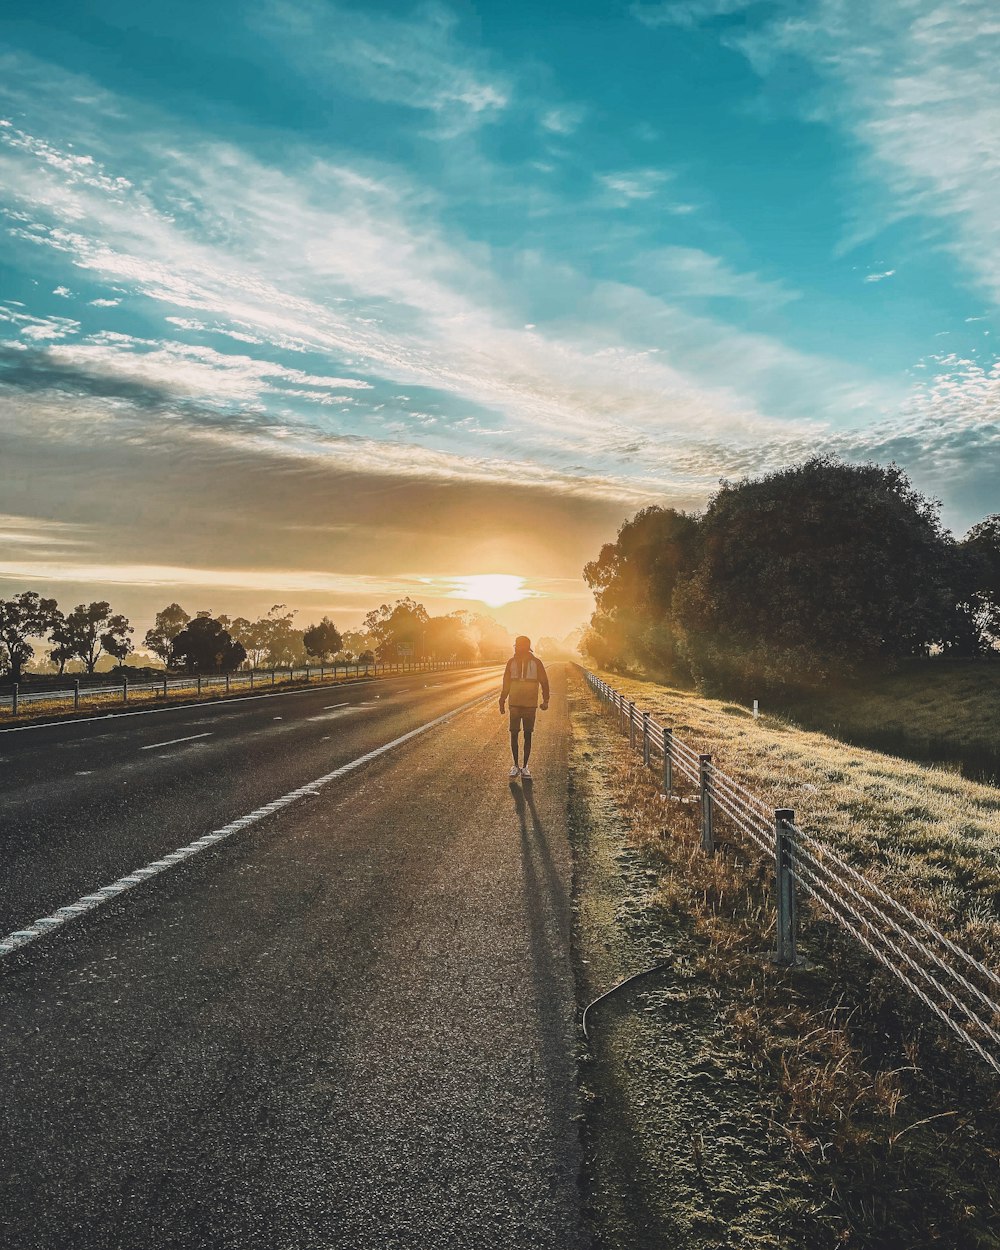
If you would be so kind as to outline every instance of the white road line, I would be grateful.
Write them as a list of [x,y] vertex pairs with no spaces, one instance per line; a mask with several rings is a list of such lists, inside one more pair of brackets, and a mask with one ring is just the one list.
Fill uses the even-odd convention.
[[349,706],[349,702],[344,702],[332,705],[326,705],[323,709],[323,711],[346,706]]
[[83,915],[146,880],[193,856],[304,797],[317,794],[320,788],[473,707],[495,697],[494,692],[467,702],[379,747],[231,822],[99,889],[0,939],[0,958],[20,949],[71,920]]
[[174,739],[159,743],[146,745],[139,748],[141,750],[157,749],[159,747],[163,747],[202,738],[208,736],[212,736],[212,731],[207,731],[202,733]]

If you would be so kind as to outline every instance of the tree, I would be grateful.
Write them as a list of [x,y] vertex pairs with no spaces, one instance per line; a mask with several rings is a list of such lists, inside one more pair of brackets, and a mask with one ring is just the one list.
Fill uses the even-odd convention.
[[422,654],[438,660],[472,660],[478,653],[478,641],[472,630],[473,614],[459,610],[449,614],[428,619],[422,635]]
[[192,618],[176,601],[155,614],[154,626],[145,633],[145,643],[154,654],[166,665],[171,655],[173,640]]
[[960,545],[967,579],[967,597],[970,614],[975,621],[980,649],[992,650],[1000,646],[1000,514],[993,514],[971,528]]
[[371,651],[372,642],[368,634],[362,630],[349,630],[342,633],[341,654],[344,658],[362,657],[364,653]]
[[242,643],[235,641],[219,620],[206,615],[199,614],[186,625],[174,638],[170,658],[171,663],[184,665],[189,673],[207,673],[232,672],[246,659],[247,653]]
[[648,507],[621,525],[615,544],[605,544],[597,559],[584,566],[584,578],[594,594],[596,609],[583,639],[584,650],[604,666],[619,668],[635,662],[669,673],[678,666],[677,639],[671,616],[672,596],[680,578],[692,567],[697,547],[698,518],[671,508]]
[[672,616],[684,653],[698,677],[716,680],[727,689],[814,682],[849,675],[874,662],[888,663],[951,645],[960,631],[955,586],[955,543],[939,523],[939,504],[918,494],[898,466],[849,465],[829,457],[818,457],[759,478],[721,484],[699,524],[697,564],[678,579],[672,598]]
[[26,591],[8,600],[0,600],[0,665],[14,682],[20,682],[24,667],[34,654],[34,648],[29,640],[43,638],[51,628],[58,610],[56,600],[41,598],[36,592]]
[[333,623],[328,617],[324,616],[320,622],[307,628],[302,635],[302,639],[306,652],[311,656],[325,663],[342,650],[343,641],[342,636]]
[[96,601],[86,605],[80,604],[59,624],[60,638],[58,648],[83,661],[88,674],[92,674],[101,655],[105,653],[122,660],[132,651],[133,647],[130,639],[133,629],[124,615],[113,613],[107,601]]
[[393,662],[403,657],[417,656],[423,653],[424,633],[429,617],[424,606],[407,597],[392,605],[384,604],[368,613],[365,618],[365,628],[373,640],[375,652],[379,660]]

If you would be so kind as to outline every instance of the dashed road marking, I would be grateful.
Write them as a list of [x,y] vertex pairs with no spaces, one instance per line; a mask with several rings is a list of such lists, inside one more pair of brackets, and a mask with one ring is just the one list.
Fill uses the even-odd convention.
[[162,857],[67,905],[0,939],[0,957],[6,956],[147,880],[256,823],[302,798],[317,794],[320,788],[473,707],[495,697],[491,692],[466,702],[436,718],[298,788]]
[[146,745],[139,748],[141,750],[149,750],[176,744],[206,737],[212,735],[211,730],[206,732],[173,739],[164,742]]

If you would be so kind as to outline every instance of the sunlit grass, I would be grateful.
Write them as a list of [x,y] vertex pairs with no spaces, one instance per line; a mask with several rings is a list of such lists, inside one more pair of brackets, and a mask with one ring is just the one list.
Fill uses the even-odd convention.
[[[744,845],[720,821],[718,854],[708,857],[700,847],[700,811],[692,786],[665,802],[657,779],[582,681],[577,704],[588,716],[606,787],[629,834],[653,871],[643,907],[666,947],[691,926],[700,946],[690,976],[729,1004],[716,1017],[721,1034],[736,1042],[755,1077],[774,1132],[814,1179],[819,1205],[832,1201],[838,1218],[821,1217],[809,1250],[830,1247],[996,1246],[997,1200],[1000,1088],[989,1072],[889,975],[883,973],[848,936],[811,904],[801,908],[801,949],[808,962],[799,969],[778,969],[769,958],[774,945],[773,861]],[[860,867],[995,968],[1000,954],[998,843],[1000,839],[1000,791],[939,770],[852,746],[766,718],[756,721],[745,709],[668,687],[601,674],[630,698],[770,804],[794,807],[800,824],[836,846]],[[671,1025],[669,993],[648,992],[646,1010],[662,1010]],[[741,1244],[755,1244],[756,1229],[740,1230]]]
[[666,686],[605,673],[603,677],[699,752],[712,753],[715,763],[774,807],[792,807],[799,824],[841,850],[859,867],[944,930],[1000,963],[1000,789],[968,780],[944,768],[929,767],[883,753],[847,745],[824,734],[795,728],[768,715],[755,720],[745,708]]

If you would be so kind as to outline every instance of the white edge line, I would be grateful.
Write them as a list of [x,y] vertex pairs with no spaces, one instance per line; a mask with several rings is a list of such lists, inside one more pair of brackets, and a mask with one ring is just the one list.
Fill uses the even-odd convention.
[[0,958],[22,948],[71,920],[88,913],[105,902],[227,838],[307,795],[316,794],[320,788],[463,712],[496,696],[493,691],[463,704],[387,743],[290,792],[171,853],[165,855],[97,890],[59,908],[22,929],[17,930],[0,939]]
[[213,731],[206,731],[202,733],[187,736],[159,743],[145,745],[139,748],[141,750],[150,750],[203,738],[209,736],[213,736]]
[[[47,729],[63,726],[97,724],[107,719],[122,719],[135,716],[160,714],[177,710],[212,707],[224,704],[250,702],[262,699],[291,696],[310,693],[315,694],[321,689],[333,689],[333,683],[319,683],[313,686],[304,686],[291,690],[275,690],[260,694],[236,694],[226,698],[206,698],[186,703],[170,704],[162,707],[120,712],[111,711],[103,714],[68,717],[58,720],[0,728],[0,734]],[[403,680],[419,674],[392,674],[387,676],[350,679],[348,688],[388,681]],[[499,667],[495,663],[455,671],[465,676],[481,675],[484,669]]]

